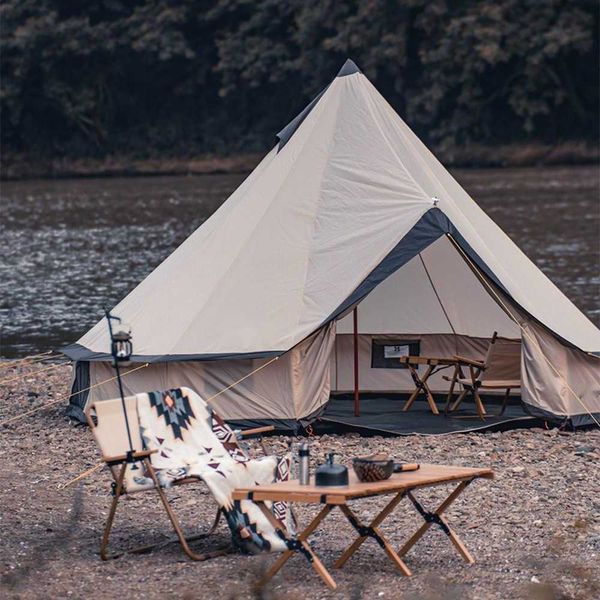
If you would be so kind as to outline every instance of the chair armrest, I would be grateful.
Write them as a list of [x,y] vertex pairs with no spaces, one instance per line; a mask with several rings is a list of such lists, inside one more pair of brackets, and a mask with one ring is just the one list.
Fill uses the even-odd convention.
[[[102,456],[103,461],[107,463],[111,463],[126,462],[128,457],[126,454],[112,457]],[[153,454],[158,452],[157,448],[152,450],[136,451],[132,453],[132,457],[137,459],[145,458]]]
[[274,426],[270,425],[271,426],[266,426],[242,430],[238,433],[241,437],[254,435],[276,430]]
[[454,360],[456,360],[459,365],[473,366],[482,369],[486,366],[484,362],[471,359],[457,355],[453,356]]

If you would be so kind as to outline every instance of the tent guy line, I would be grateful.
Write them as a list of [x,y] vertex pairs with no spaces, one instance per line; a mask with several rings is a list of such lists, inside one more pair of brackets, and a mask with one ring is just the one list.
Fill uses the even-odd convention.
[[[234,387],[252,375],[265,368],[270,364],[279,359],[279,355],[246,375],[215,394],[206,400],[207,404],[215,398]],[[105,464],[103,460],[94,466],[81,473],[72,479],[63,484],[59,484],[58,489],[62,490],[74,483],[92,474],[99,469]],[[122,377],[132,371],[130,371],[120,376]],[[149,366],[147,364],[143,366]]]
[[424,260],[421,253],[418,254],[419,258],[425,272],[428,280],[434,292],[438,302],[449,325],[455,337],[456,346],[455,346],[457,355],[459,352],[458,345],[456,335],[457,337],[457,332],[440,297],[438,292],[434,284],[428,269]]
[[249,373],[218,392],[214,394],[205,400],[205,402],[209,403],[217,397],[241,383],[248,378],[258,372],[265,368],[275,361],[279,360],[280,356],[276,356],[270,360],[266,363],[260,366]]
[[[600,423],[591,411],[579,396],[572,388],[568,382],[551,361],[547,357],[540,346],[538,341],[523,327],[521,323],[510,310],[496,291],[487,280],[486,278],[480,276],[480,279],[494,297],[519,328],[524,335],[533,343],[537,346],[543,358],[562,382],[566,388],[580,404],[600,429]],[[448,236],[476,274],[478,274],[478,270],[476,266],[449,233]]]
[[21,366],[25,366],[20,363],[26,363],[26,366],[47,360],[51,357],[49,355],[54,354],[54,350],[49,350],[49,351],[39,354],[27,356],[17,360],[7,360],[0,363],[0,368],[9,367]]
[[[19,380],[32,375],[34,373],[22,373],[18,375],[13,377],[11,377],[6,379],[0,380],[0,385],[2,385]],[[68,362],[59,362],[61,363],[54,364],[34,372],[36,375],[40,373],[56,369],[62,366],[69,364]]]
[[[71,397],[71,393],[63,395],[52,401],[11,418],[0,421],[0,426],[8,425],[8,424],[21,419],[38,411],[42,410]],[[110,382],[116,380],[117,376],[98,382],[81,391],[81,393]],[[121,373],[121,378],[129,374],[149,366],[149,362],[123,373]],[[37,371],[36,374],[40,372],[42,371]],[[58,366],[63,366],[62,364]]]
[[61,491],[65,489],[69,486],[92,474],[98,470],[106,464],[103,459],[92,467],[84,471],[72,479],[64,483],[58,484],[57,489]]

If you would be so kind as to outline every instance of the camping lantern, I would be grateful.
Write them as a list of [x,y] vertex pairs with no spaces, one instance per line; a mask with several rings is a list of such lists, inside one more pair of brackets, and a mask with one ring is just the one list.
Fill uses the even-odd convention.
[[[131,357],[133,350],[131,339],[131,330],[130,326],[123,323],[120,318],[111,315],[109,311],[105,308],[105,315],[107,320],[111,345],[111,354],[113,358],[113,367],[115,368],[117,381],[130,450],[127,454],[127,461],[134,463],[134,450],[128,418],[119,365],[125,366]],[[116,324],[113,329],[113,320]],[[134,464],[131,468],[137,468]]]
[[111,338],[111,353],[115,361],[123,363],[130,360],[133,350],[131,339],[131,330],[129,326],[121,323],[119,323],[117,327],[113,331]]

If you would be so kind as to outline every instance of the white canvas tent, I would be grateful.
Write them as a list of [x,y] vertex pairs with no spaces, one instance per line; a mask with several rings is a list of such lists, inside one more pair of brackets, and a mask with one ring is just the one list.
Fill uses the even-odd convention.
[[[188,385],[207,398],[276,357],[281,357],[216,399],[219,413],[227,418],[295,422],[319,414],[333,390],[348,389],[348,370],[352,368],[352,320],[347,312],[358,305],[361,388],[410,390],[407,371],[370,368],[371,340],[376,336],[421,341],[421,354],[457,353],[481,356],[492,333],[522,340],[522,400],[530,412],[582,425],[600,413],[600,359],[592,354],[600,350],[600,332],[553,284],[476,204],[419,140],[353,63],[348,60],[336,78],[303,112],[278,134],[279,142],[227,201],[112,311],[133,327],[134,361],[151,363],[122,380],[128,393]],[[112,377],[107,326],[102,320],[65,352],[77,363],[70,413],[77,418],[87,402],[116,396],[114,381],[80,394],[75,393]]]

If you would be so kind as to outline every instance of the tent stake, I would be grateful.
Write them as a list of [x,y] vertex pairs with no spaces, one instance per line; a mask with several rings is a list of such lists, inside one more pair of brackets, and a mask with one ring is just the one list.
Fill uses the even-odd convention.
[[353,312],[353,321],[354,365],[354,416],[359,417],[360,413],[359,379],[358,347],[358,318],[357,307],[354,307]]

